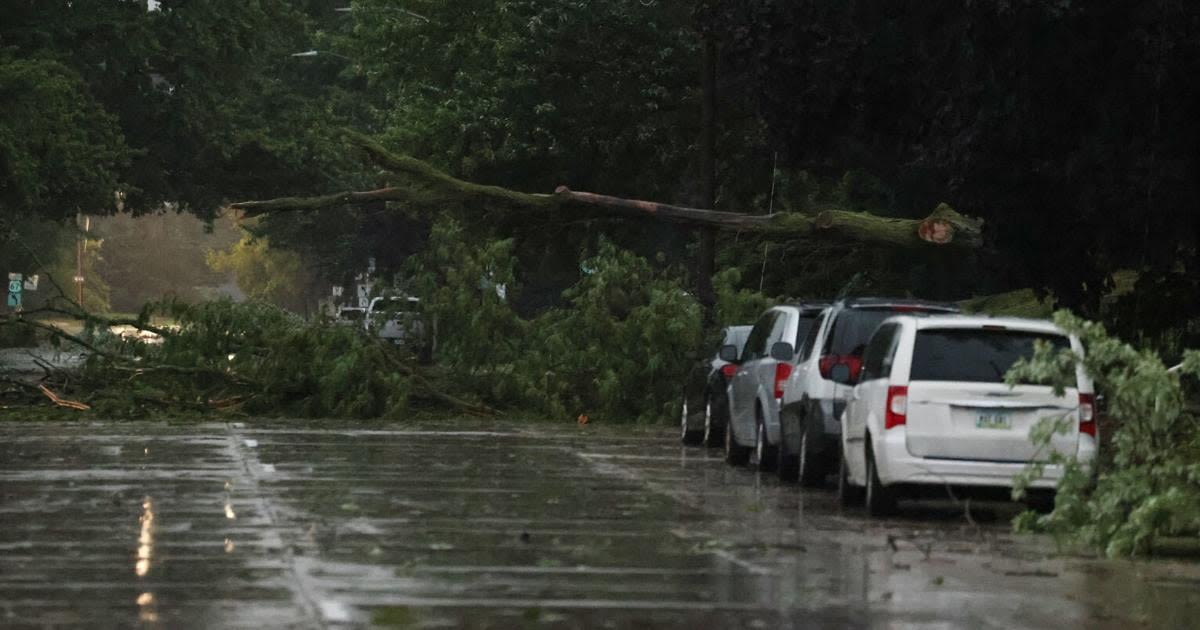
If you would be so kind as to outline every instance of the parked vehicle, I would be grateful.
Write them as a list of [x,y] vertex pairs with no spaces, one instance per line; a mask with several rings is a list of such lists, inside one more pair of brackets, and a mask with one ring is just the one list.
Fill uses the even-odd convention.
[[[760,470],[775,470],[778,466],[777,458],[779,439],[779,405],[783,384],[794,369],[795,349],[806,336],[825,304],[798,304],[772,307],[762,314],[750,333],[744,348],[737,357],[735,373],[728,385],[728,412],[730,421],[726,425],[726,460],[733,465],[746,464],[753,456],[753,461]],[[734,356],[727,348],[723,357],[728,359]],[[786,464],[781,470],[786,475],[789,469]]]
[[366,312],[366,308],[362,307],[346,306],[342,306],[338,308],[334,323],[340,325],[363,326]]
[[696,362],[690,371],[684,388],[681,418],[681,437],[684,444],[702,444],[710,447],[719,445],[724,438],[728,407],[726,391],[728,380],[733,375],[736,365],[720,358],[720,349],[729,346],[734,347],[739,355],[752,327],[751,325],[724,327],[721,332],[721,342],[713,352]]
[[[864,495],[869,513],[882,516],[895,510],[896,501],[923,486],[1008,488],[1029,462],[1049,458],[1030,440],[1030,429],[1047,417],[1067,420],[1067,431],[1054,435],[1050,448],[1088,463],[1096,457],[1098,441],[1093,384],[1082,369],[1077,367],[1076,384],[1058,396],[1048,384],[1024,383],[1009,387],[1004,381],[1006,372],[1021,357],[1031,357],[1038,341],[1082,355],[1082,343],[1050,322],[1012,318],[898,316],[885,321],[874,334],[862,358],[860,375],[855,375],[855,366],[843,359],[831,369],[835,381],[854,385],[843,419],[842,456],[839,479],[839,496],[848,505]],[[1042,499],[1051,494],[1062,474],[1062,466],[1046,464],[1043,475],[1032,483]]]
[[786,477],[795,477],[804,485],[812,486],[821,484],[828,474],[836,472],[840,456],[841,415],[851,388],[831,380],[831,369],[839,362],[845,363],[855,378],[862,364],[861,357],[868,341],[879,324],[887,318],[900,313],[956,313],[959,309],[953,305],[925,301],[878,298],[856,298],[839,301],[821,314],[801,346],[795,368],[783,386],[780,417],[781,445],[780,459],[788,468]]
[[433,328],[426,325],[421,309],[421,301],[418,297],[393,296],[372,298],[366,310],[363,321],[364,328],[368,333],[395,344],[407,346],[417,352],[423,360],[430,360],[433,347]]

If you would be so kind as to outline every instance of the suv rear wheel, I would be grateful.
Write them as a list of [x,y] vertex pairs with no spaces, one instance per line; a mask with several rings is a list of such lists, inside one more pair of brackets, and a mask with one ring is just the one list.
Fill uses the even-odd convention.
[[796,481],[798,476],[798,459],[796,455],[789,454],[787,451],[787,444],[786,429],[790,415],[781,412],[780,429],[780,437],[779,444],[776,448],[776,471],[781,481],[788,482]]
[[681,423],[681,442],[686,445],[696,445],[700,443],[703,433],[698,430],[692,430],[689,426],[689,409],[687,396],[685,392],[682,402]]
[[815,433],[813,428],[814,422],[810,416],[800,423],[800,442],[798,456],[798,479],[801,485],[809,487],[818,487],[824,482],[825,470],[820,455],[820,447],[819,437],[823,437],[823,429],[821,436]]
[[756,415],[756,432],[755,455],[757,470],[769,472],[773,470],[776,462],[776,457],[775,450],[769,443],[764,421],[760,410]]
[[711,398],[706,395],[705,402],[703,435],[702,440],[703,445],[710,448],[722,445],[723,433],[714,425],[715,419],[713,413],[713,408]]
[[738,466],[743,466],[748,462],[751,448],[741,446],[737,443],[733,431],[732,420],[727,418],[725,430],[725,460],[729,465]]

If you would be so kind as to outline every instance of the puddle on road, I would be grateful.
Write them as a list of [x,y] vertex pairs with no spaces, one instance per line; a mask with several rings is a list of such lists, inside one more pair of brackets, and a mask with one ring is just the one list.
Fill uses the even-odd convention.
[[174,627],[258,627],[374,624],[397,627],[805,627],[811,624],[860,627],[1188,627],[1200,611],[1198,565],[1181,562],[1113,562],[1058,555],[1047,539],[1012,536],[1008,528],[1012,505],[974,505],[972,527],[957,506],[943,503],[913,504],[899,518],[872,522],[859,510],[842,511],[831,491],[782,486],[772,477],[726,467],[712,452],[679,448],[669,439],[522,428],[518,431],[369,431],[238,427],[101,424],[0,427],[0,555],[0,615],[31,625],[101,618]]

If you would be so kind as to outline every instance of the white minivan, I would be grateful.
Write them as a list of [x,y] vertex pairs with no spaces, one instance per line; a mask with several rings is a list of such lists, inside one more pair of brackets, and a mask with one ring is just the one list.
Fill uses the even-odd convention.
[[[867,345],[858,379],[852,379],[849,366],[834,366],[834,380],[854,385],[842,419],[842,454],[838,493],[845,505],[864,495],[869,513],[880,516],[894,511],[896,500],[924,485],[955,488],[1012,487],[1014,477],[1033,461],[1046,461],[1050,453],[1039,451],[1030,438],[1030,430],[1043,418],[1063,418],[1071,425],[1067,432],[1055,435],[1050,448],[1086,463],[1095,459],[1098,441],[1093,384],[1081,367],[1076,366],[1076,383],[1058,396],[1048,384],[1005,384],[1005,374],[1019,358],[1032,356],[1036,342],[1043,341],[1056,348],[1069,348],[1082,357],[1081,342],[1048,321],[967,316],[894,316],[881,324]],[[1051,493],[1062,474],[1062,466],[1046,465],[1043,475],[1029,487]]]

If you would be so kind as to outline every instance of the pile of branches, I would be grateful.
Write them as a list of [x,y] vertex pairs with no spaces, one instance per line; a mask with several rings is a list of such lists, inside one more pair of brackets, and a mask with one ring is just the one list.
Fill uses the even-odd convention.
[[1100,425],[1113,431],[1103,445],[1099,461],[1086,465],[1049,447],[1055,434],[1072,430],[1071,415],[1046,417],[1030,434],[1035,444],[1049,454],[1045,461],[1032,464],[1017,479],[1016,494],[1022,494],[1030,481],[1042,475],[1046,463],[1064,466],[1064,475],[1058,486],[1055,509],[1047,515],[1025,513],[1015,522],[1019,529],[1047,531],[1066,541],[1079,541],[1114,557],[1165,551],[1200,549],[1200,422],[1195,399],[1197,381],[1200,377],[1200,350],[1185,350],[1182,363],[1171,368],[1152,350],[1139,349],[1109,334],[1102,325],[1062,311],[1055,314],[1055,323],[1068,332],[1078,335],[1087,351],[1083,357],[1042,344],[1031,360],[1018,362],[1008,374],[1008,383],[1045,382],[1052,384],[1059,395],[1077,380],[1076,366],[1082,366],[1106,400],[1105,414],[1113,421]]
[[[8,406],[50,405],[85,410],[108,417],[141,417],[149,414],[222,411],[261,415],[336,418],[398,418],[414,400],[478,415],[491,414],[489,407],[444,393],[437,385],[436,370],[419,364],[410,351],[373,337],[357,327],[306,321],[272,305],[221,300],[194,305],[171,302],[149,304],[136,319],[104,318],[85,312],[76,305],[50,306],[23,314],[0,317],[0,326],[33,327],[55,347],[81,352],[83,361],[68,366],[39,362],[42,374],[31,379],[0,375],[0,383]],[[48,315],[75,319],[83,323],[82,333],[74,334],[39,318]],[[170,325],[154,325],[155,321],[172,321]]]

